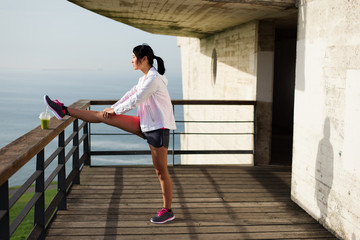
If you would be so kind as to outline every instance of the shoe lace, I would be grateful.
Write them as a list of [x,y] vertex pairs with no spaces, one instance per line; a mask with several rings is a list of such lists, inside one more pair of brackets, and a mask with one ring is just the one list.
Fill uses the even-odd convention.
[[56,99],[55,98],[54,102],[61,106],[64,106],[64,104],[60,102]]
[[167,213],[168,212],[166,208],[161,209],[163,210],[158,211],[157,216],[160,217],[165,213]]

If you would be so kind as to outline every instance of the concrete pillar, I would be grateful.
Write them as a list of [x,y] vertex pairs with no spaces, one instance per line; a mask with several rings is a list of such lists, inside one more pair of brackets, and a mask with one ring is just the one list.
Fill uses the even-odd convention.
[[256,94],[257,106],[256,119],[257,123],[256,136],[256,141],[255,164],[269,164],[271,159],[271,146],[272,124],[272,112],[273,90],[274,62],[275,26],[273,22],[265,21],[261,21],[258,23],[257,52],[257,71]]

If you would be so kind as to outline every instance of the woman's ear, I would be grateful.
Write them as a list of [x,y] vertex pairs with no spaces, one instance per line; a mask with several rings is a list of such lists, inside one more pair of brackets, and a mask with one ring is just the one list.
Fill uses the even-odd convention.
[[148,64],[149,64],[149,62],[147,56],[145,56],[141,59],[141,63],[144,62]]

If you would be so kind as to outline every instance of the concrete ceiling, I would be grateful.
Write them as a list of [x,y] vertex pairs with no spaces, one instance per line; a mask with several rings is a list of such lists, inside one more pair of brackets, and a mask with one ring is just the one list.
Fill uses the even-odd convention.
[[179,36],[196,37],[201,38],[250,21],[259,20],[269,20],[274,21],[281,26],[292,25],[296,26],[297,16],[296,0],[165,0],[68,0],[84,8],[115,20],[151,33]]

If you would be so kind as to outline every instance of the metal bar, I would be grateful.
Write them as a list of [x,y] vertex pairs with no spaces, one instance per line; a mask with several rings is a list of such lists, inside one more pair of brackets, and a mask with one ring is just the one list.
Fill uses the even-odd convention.
[[29,212],[35,204],[40,198],[42,194],[40,193],[35,193],[34,195],[21,211],[19,214],[11,224],[10,227],[10,235],[12,235],[18,227]]
[[65,143],[65,147],[66,146],[73,140],[77,133],[78,132],[74,132],[66,139]]
[[[172,150],[172,160],[173,164],[172,164],[174,167],[175,163],[174,165],[175,161],[175,153],[174,155],[175,147],[175,136],[174,132],[175,134],[175,129],[173,129],[172,132],[173,145]],[[173,113],[175,117],[175,107],[173,104]]]
[[[246,133],[242,133],[234,132],[236,133],[231,132],[227,133],[195,133],[197,132],[192,133],[178,132],[174,132],[175,135],[184,134],[189,135],[193,134],[191,135],[250,135],[254,134],[252,132]],[[118,136],[134,135],[135,134],[131,134],[113,133],[92,133],[91,135],[109,136],[111,135]]]
[[0,234],[0,239],[8,240],[10,238],[9,221],[9,196],[8,181],[5,181],[0,187]]
[[[89,156],[89,158],[87,162],[87,165],[90,166],[91,166],[91,123],[88,123],[88,135],[89,135],[88,137],[87,152]],[[91,110],[91,106],[89,106],[89,110]]]
[[52,217],[58,206],[59,205],[61,204],[63,198],[65,198],[65,194],[62,192],[57,192],[57,193],[47,208],[45,212],[45,222],[48,223],[51,217]]
[[79,140],[79,145],[83,142],[85,142],[83,141],[87,138],[87,134],[83,134]]
[[76,133],[73,139],[73,146],[75,149],[74,153],[73,154],[73,170],[74,168],[77,172],[77,175],[74,177],[73,184],[80,184],[80,178],[79,171],[80,167],[79,162],[79,135],[78,130],[79,132],[78,123],[78,119],[76,119],[73,123],[73,129],[74,133]]
[[59,154],[63,149],[64,148],[60,148],[58,147],[53,153],[45,162],[44,168],[46,169]]
[[90,152],[90,136],[89,132],[90,124],[88,123],[84,126],[83,130],[83,134],[87,136],[86,137],[84,140],[83,147],[83,151],[87,156],[86,160],[84,161],[84,165],[88,166],[91,165],[91,161],[90,160],[91,157]]
[[[175,99],[171,100],[171,101],[173,105],[256,105],[256,101],[248,100],[193,100],[179,99],[180,100]],[[92,99],[94,100],[90,100],[90,105],[110,105],[114,104],[117,100],[110,99],[108,100],[104,100]]]
[[43,231],[41,227],[37,225],[36,224],[27,238],[28,239],[43,239],[45,238],[41,238],[41,235]]
[[88,154],[86,153],[85,152],[79,160],[80,167],[81,166],[84,164],[85,164],[85,162],[88,158]]
[[256,135],[257,133],[256,128],[257,130],[256,122],[257,124],[256,117],[256,105],[254,105],[253,110],[254,114],[253,119],[253,165],[255,165],[256,148]]
[[87,125],[87,122],[83,121],[79,126],[78,130],[80,131],[82,129]]
[[38,153],[37,156],[36,170],[41,172],[40,176],[36,179],[35,190],[36,193],[39,194],[39,198],[36,202],[35,205],[34,220],[34,224],[38,226],[41,230],[40,234],[37,239],[44,239],[45,237],[45,221],[44,217],[45,207],[45,198],[44,194],[45,190],[44,181],[44,171],[45,173],[44,164],[44,160],[45,158],[44,153],[44,149]]
[[61,169],[58,174],[58,190],[63,193],[63,197],[58,206],[58,209],[61,210],[66,210],[67,201],[66,200],[66,174],[65,155],[65,133],[63,130],[59,135],[58,140],[58,146],[64,149],[59,153],[58,160],[58,165],[63,165]]
[[172,100],[172,104],[175,105],[256,105],[256,101],[238,100]]
[[70,189],[69,188],[75,179],[77,177],[75,176],[79,174],[79,170],[75,169],[72,169],[72,170],[69,174],[66,180],[66,189]]
[[195,133],[197,132],[189,133],[182,132],[178,132],[174,134],[179,135],[183,135],[181,134],[186,135],[253,135],[253,133]]
[[58,164],[58,165],[51,174],[50,174],[45,183],[45,189],[47,189],[53,180],[64,167],[64,164]]
[[203,120],[197,121],[183,121],[177,120],[176,123],[253,123],[253,121],[234,121],[236,120],[232,121],[207,121]]
[[65,161],[66,163],[70,158],[71,157],[72,157],[75,152],[78,148],[77,146],[73,146],[70,151],[66,154]]
[[92,156],[97,155],[150,155],[151,153],[151,151],[149,150],[137,150],[135,151],[91,151],[91,154]]
[[9,201],[9,208],[12,208],[13,206],[18,200],[27,190],[40,175],[41,173],[41,171],[35,171],[23,185],[13,194]]
[[[253,150],[174,150],[174,154],[176,155],[185,154],[253,154]],[[147,155],[151,154],[151,151],[143,150],[137,150],[133,151],[92,151],[91,154],[94,155]],[[172,153],[167,153],[170,154]]]

